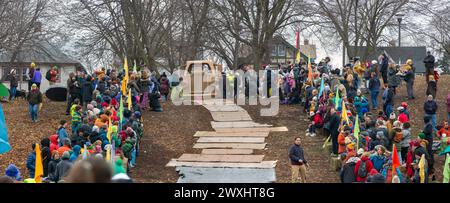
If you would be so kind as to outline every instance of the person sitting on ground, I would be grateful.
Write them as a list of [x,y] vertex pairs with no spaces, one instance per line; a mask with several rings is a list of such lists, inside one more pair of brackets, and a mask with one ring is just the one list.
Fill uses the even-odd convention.
[[65,181],[63,180],[69,173],[73,165],[71,161],[70,163],[70,154],[67,150],[66,152],[64,152],[61,158],[61,161],[57,164],[56,169],[54,180],[56,183],[63,182]]
[[69,138],[67,138],[63,140],[63,146],[58,148],[58,150],[57,150],[60,156],[60,158],[63,154],[63,153],[67,151],[68,152],[72,150],[71,147],[71,142]]
[[32,146],[32,152],[28,155],[26,163],[27,170],[28,168],[29,176],[30,178],[34,178],[35,172],[36,154],[35,150],[36,144],[33,143]]

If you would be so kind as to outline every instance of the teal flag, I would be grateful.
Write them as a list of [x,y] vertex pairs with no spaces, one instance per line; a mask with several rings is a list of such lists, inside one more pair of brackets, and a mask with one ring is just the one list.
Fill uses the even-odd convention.
[[6,124],[4,114],[1,103],[0,106],[0,154],[6,153],[7,152],[11,150],[11,145],[9,144],[8,137],[7,127]]

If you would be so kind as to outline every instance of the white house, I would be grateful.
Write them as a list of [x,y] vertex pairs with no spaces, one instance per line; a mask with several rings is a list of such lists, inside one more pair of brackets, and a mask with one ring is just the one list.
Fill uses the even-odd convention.
[[[27,70],[32,62],[35,62],[37,68],[39,68],[42,75],[41,92],[45,92],[52,87],[66,87],[66,83],[69,77],[69,73],[79,71],[83,69],[79,62],[70,58],[66,55],[58,48],[45,41],[41,41],[32,47],[26,47],[17,54],[16,60],[11,63],[12,52],[0,53],[0,79],[2,83],[9,88],[9,81],[6,79],[12,69],[16,69],[19,85],[18,89],[28,91],[28,83],[26,75]],[[58,66],[58,75],[56,83],[52,84],[45,78],[47,71],[54,66]]]

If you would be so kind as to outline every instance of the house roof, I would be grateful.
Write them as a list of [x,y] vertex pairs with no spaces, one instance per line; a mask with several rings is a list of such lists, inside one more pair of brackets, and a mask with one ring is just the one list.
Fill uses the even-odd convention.
[[[416,73],[425,73],[425,66],[423,60],[426,56],[426,47],[377,47],[375,51],[369,53],[368,60],[378,60],[379,55],[386,53],[391,58],[393,62],[398,63],[404,64],[408,59],[412,59],[416,68]],[[356,47],[352,46],[348,48],[351,56],[351,53],[355,53],[355,50],[358,50],[358,53],[364,53],[368,47],[361,46],[363,47]]]
[[[62,52],[58,47],[54,46],[47,41],[39,41],[33,46],[28,47],[24,47],[18,54],[16,58],[16,63],[31,63],[33,62],[37,64],[72,64],[77,65],[81,63],[76,60],[72,59]],[[0,63],[9,63],[12,56],[12,52],[4,52],[0,54]]]
[[[315,59],[317,59],[317,49],[315,45],[314,45],[308,44],[310,45],[300,45],[300,51],[303,56],[308,57]],[[290,49],[296,49],[296,47],[291,44],[283,37],[279,35],[275,36],[274,35],[273,42],[276,43],[281,43],[285,45]]]

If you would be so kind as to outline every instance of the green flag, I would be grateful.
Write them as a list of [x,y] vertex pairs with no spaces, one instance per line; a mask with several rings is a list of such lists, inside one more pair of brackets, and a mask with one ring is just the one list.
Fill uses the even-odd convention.
[[137,73],[137,69],[136,60],[134,60],[134,64],[133,71],[135,73]]
[[444,171],[443,173],[444,179],[443,183],[449,183],[450,181],[450,154],[447,154],[446,156],[446,160],[444,166]]
[[359,121],[359,116],[356,116],[356,118],[354,130],[354,136],[356,137],[357,141],[357,145],[356,145],[359,150],[359,136],[360,132]]
[[340,98],[339,94],[339,90],[336,90],[335,103],[335,108],[337,111],[338,107]]
[[123,98],[121,95],[119,110],[119,116],[120,120],[119,123],[122,123],[123,119],[123,113],[124,109],[123,104]]

